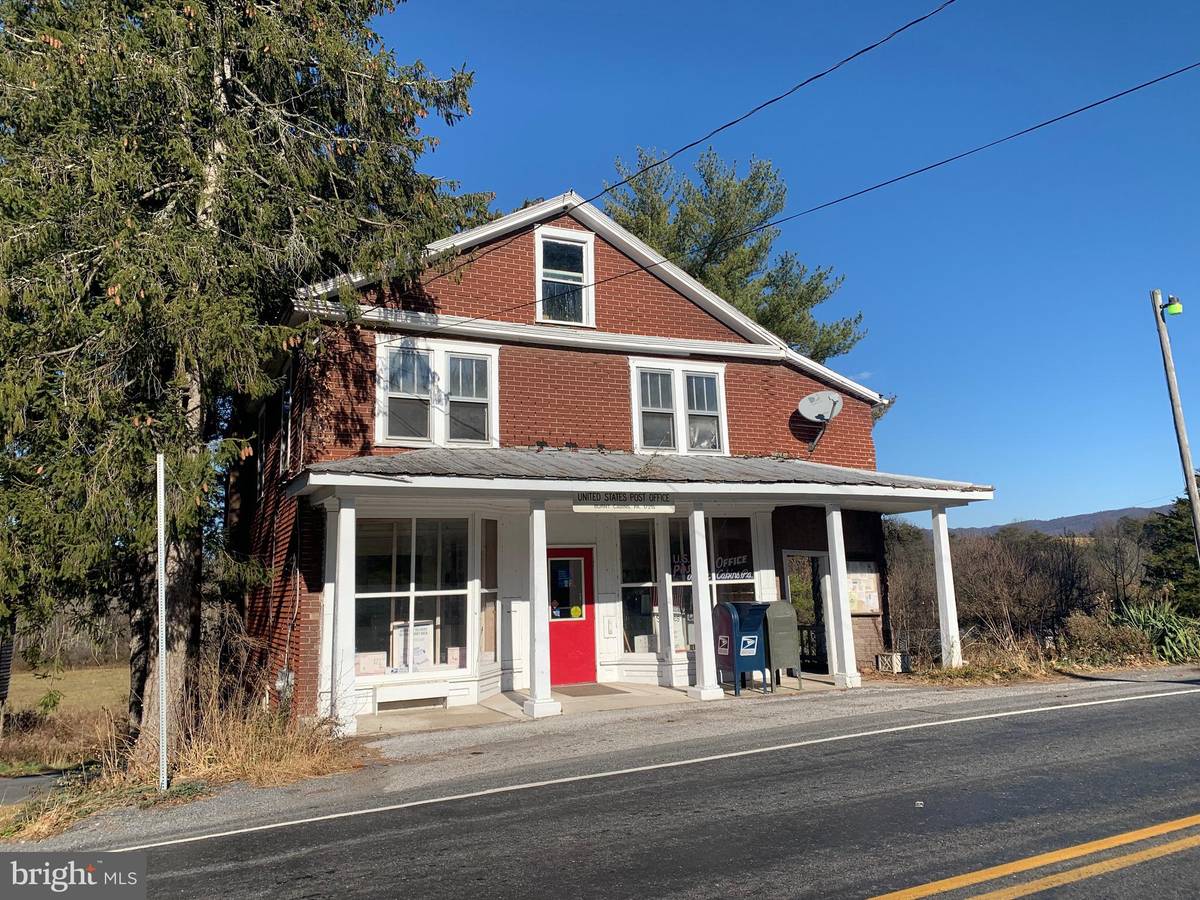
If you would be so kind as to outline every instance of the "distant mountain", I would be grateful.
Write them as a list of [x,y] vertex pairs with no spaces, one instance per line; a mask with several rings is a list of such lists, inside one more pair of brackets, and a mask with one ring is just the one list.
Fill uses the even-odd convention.
[[970,527],[951,529],[958,534],[971,535],[992,534],[1004,527],[1016,527],[1049,535],[1074,534],[1086,534],[1098,527],[1125,518],[1144,518],[1156,512],[1165,512],[1170,509],[1170,505],[1152,508],[1136,507],[1100,511],[1045,520],[1035,519],[982,527]]

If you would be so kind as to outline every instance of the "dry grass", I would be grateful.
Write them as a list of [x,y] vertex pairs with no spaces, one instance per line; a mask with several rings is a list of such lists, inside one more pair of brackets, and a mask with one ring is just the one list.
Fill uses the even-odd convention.
[[[13,673],[5,717],[3,737],[0,741],[0,776],[24,775],[57,771],[78,766],[94,758],[109,728],[112,716],[123,715],[128,691],[128,668],[108,666],[69,670],[45,677],[29,672]],[[58,703],[50,713],[42,713],[37,706],[49,691],[59,695]]]
[[956,669],[941,669],[930,653],[916,658],[913,672],[903,675],[875,674],[882,679],[892,681],[915,681],[929,684],[973,686],[1060,679],[1075,673],[1103,671],[1107,669],[1157,666],[1144,637],[1077,613],[1068,621],[1070,625],[1053,647],[1045,646],[1031,636],[991,635],[965,640],[963,646],[964,665]]
[[0,776],[28,775],[65,770],[79,765],[94,758],[108,727],[108,714],[102,710],[94,712],[59,712],[44,716],[32,710],[23,710],[7,717],[4,736],[0,741]]
[[[123,717],[109,716],[92,740],[96,762],[65,780],[48,794],[37,796],[0,818],[0,837],[37,840],[61,831],[81,818],[113,808],[183,802],[205,794],[212,786],[240,781],[259,786],[272,786],[353,769],[363,764],[363,749],[351,740],[336,737],[326,723],[301,721],[259,703],[262,692],[254,682],[241,679],[239,665],[231,663],[228,645],[215,642],[198,672],[196,693],[182,718],[189,724],[174,742],[171,754],[171,791],[158,793],[157,744],[153,739],[131,745],[121,727]],[[222,639],[245,642],[242,634]],[[248,651],[240,646],[237,650],[245,659]]]

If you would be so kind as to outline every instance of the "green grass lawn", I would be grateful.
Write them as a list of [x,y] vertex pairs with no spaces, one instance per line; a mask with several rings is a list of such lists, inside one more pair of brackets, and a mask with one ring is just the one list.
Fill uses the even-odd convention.
[[8,703],[9,710],[16,710],[36,708],[39,701],[51,688],[63,694],[57,710],[64,712],[86,712],[105,707],[112,709],[123,708],[127,700],[129,685],[129,667],[124,665],[67,669],[53,677],[42,678],[25,671],[12,673]]

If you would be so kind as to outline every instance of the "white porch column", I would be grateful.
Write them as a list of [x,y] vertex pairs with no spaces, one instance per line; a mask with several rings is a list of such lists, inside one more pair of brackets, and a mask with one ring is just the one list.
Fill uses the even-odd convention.
[[758,601],[766,603],[773,602],[780,599],[778,576],[775,566],[776,558],[773,534],[773,510],[754,512],[754,533],[756,537],[756,545],[754,550],[756,577],[758,584]]
[[849,602],[849,587],[841,508],[836,506],[826,506],[827,541],[829,549],[832,625],[836,661],[831,660],[831,669],[836,686],[849,688],[861,686],[861,678],[857,666]]
[[537,718],[561,714],[561,704],[552,699],[550,679],[550,631],[546,520],[545,501],[533,499],[530,503],[529,536],[530,575],[529,580],[529,612],[530,634],[529,660],[530,672],[529,697],[525,702],[523,708],[526,715]]
[[656,515],[654,523],[655,566],[658,602],[658,673],[660,686],[676,687],[675,664],[675,652],[673,626],[673,600],[671,580],[669,517]]
[[692,571],[693,612],[695,620],[695,654],[696,684],[688,689],[689,696],[701,700],[721,699],[725,695],[717,680],[717,675],[713,618],[713,602],[707,558],[707,539],[704,509],[701,504],[695,503],[689,517],[691,567]]
[[325,505],[323,588],[321,609],[317,707],[317,715],[321,718],[330,718],[333,714],[333,662],[336,653],[335,632],[338,513],[337,500],[332,500]]
[[340,497],[337,506],[335,600],[333,631],[333,663],[331,693],[332,718],[336,720],[343,734],[355,734],[357,716],[355,674],[355,600],[356,509],[354,497]]
[[963,663],[959,631],[946,510],[943,506],[932,509],[932,525],[936,582],[941,642],[942,666],[948,668],[962,667]]

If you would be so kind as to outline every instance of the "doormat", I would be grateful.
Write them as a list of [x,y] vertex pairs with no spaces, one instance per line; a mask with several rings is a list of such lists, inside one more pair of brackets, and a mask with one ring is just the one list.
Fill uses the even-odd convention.
[[555,687],[553,691],[569,697],[589,697],[622,694],[629,692],[601,684],[585,683]]

